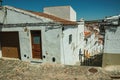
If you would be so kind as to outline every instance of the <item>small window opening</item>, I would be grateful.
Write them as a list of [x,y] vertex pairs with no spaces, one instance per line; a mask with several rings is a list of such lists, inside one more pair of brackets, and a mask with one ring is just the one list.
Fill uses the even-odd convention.
[[25,53],[24,57],[27,57]]
[[54,62],[56,61],[54,56],[52,59],[53,63]]
[[71,44],[72,40],[72,34],[70,34],[69,37],[69,44]]
[[45,54],[43,57],[44,58],[46,58]]
[[62,31],[64,31],[64,27],[62,27]]

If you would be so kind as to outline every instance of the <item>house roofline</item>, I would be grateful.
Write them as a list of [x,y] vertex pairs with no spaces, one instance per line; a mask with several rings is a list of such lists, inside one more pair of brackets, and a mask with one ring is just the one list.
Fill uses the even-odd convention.
[[[21,13],[35,17],[41,19],[42,18],[46,18],[50,20],[52,21],[50,22],[55,22],[53,21],[58,22],[64,25],[78,25],[78,23],[76,22],[71,21],[62,19],[62,18],[57,17],[53,15],[45,14],[47,13],[41,13],[43,14],[48,15],[54,17],[58,19],[60,19],[60,20],[56,21],[53,19],[48,17],[48,18],[44,16],[42,16],[35,14],[34,15],[34,11],[29,11],[31,10],[27,11],[29,10],[25,10],[17,8],[10,6],[7,5],[2,7],[6,8],[10,10],[14,10]],[[41,12],[35,12],[35,13],[39,13]],[[62,20],[64,21],[59,21]],[[33,13],[32,13],[32,12],[33,12]]]

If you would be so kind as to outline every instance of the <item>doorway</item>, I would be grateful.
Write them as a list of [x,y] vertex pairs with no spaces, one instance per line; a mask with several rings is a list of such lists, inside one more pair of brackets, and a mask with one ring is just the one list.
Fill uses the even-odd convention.
[[32,57],[38,59],[42,59],[42,46],[41,35],[41,31],[31,31],[31,35],[32,47]]

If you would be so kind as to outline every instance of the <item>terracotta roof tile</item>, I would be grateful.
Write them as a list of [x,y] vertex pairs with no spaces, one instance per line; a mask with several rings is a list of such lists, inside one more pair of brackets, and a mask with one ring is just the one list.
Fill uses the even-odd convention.
[[90,36],[91,34],[91,32],[86,31],[84,32],[85,38],[86,38]]
[[79,23],[72,21],[67,20],[54,16],[49,14],[38,12],[28,11],[31,12],[33,14],[47,18],[52,19],[54,21],[62,23],[64,25],[77,25]]

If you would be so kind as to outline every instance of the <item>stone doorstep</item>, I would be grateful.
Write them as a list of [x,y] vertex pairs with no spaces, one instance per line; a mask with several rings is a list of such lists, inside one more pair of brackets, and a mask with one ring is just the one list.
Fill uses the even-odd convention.
[[29,62],[34,63],[43,63],[43,60],[41,59],[33,59]]
[[21,59],[15,58],[13,58],[3,57],[0,59],[7,60],[19,60]]

